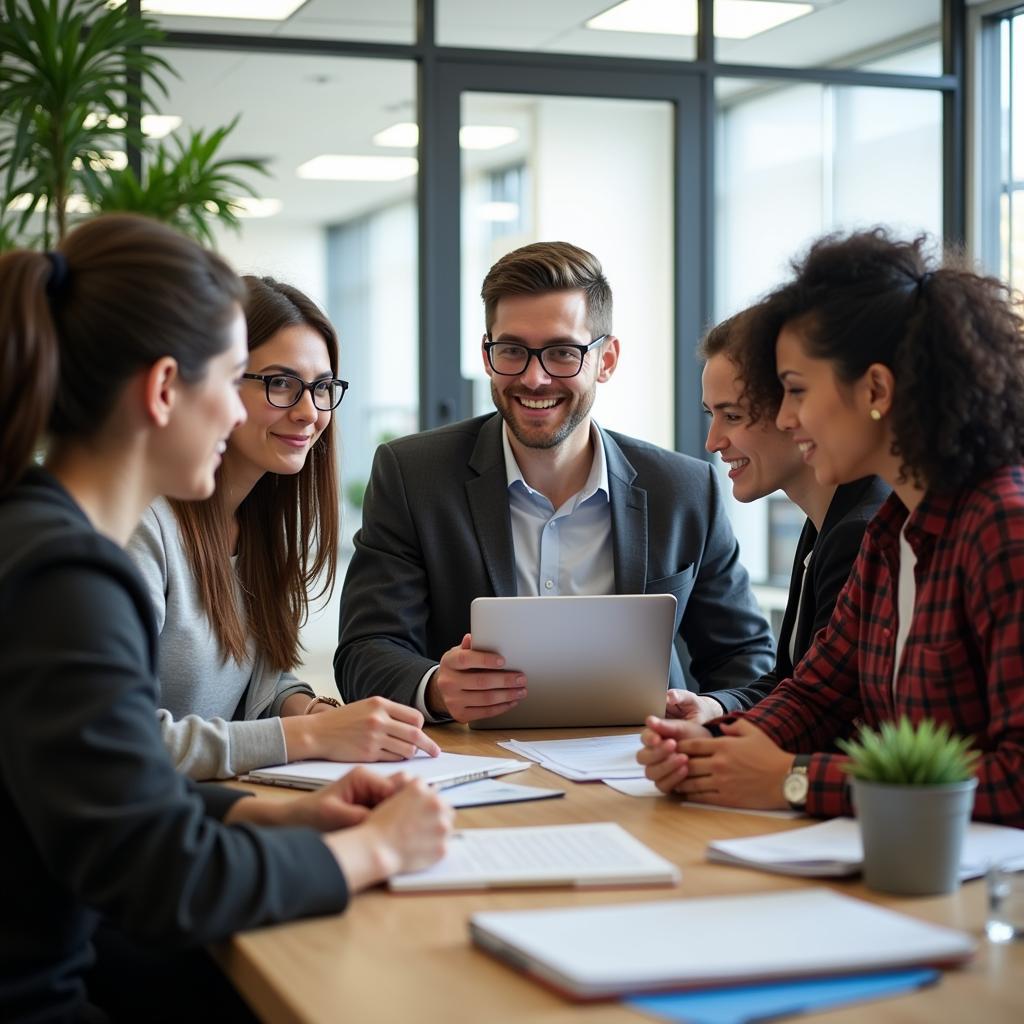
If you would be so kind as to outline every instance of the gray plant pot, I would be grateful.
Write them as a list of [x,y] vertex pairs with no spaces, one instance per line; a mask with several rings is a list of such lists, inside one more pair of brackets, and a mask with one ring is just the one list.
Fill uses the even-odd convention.
[[977,780],[941,785],[895,785],[861,781],[852,780],[854,803],[861,830],[864,852],[863,874],[866,885],[875,890],[908,895],[928,895],[952,892],[959,886],[959,868],[963,839],[973,806]]

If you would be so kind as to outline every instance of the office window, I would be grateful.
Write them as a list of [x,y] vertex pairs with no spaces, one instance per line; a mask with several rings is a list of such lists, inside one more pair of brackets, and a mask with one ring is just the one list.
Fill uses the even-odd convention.
[[[218,231],[217,247],[240,272],[274,276],[303,290],[324,307],[340,334],[340,374],[352,384],[336,415],[341,455],[343,558],[361,521],[361,500],[376,445],[385,438],[415,431],[418,426],[418,340],[416,198],[417,168],[415,140],[403,139],[405,146],[382,145],[380,133],[415,118],[415,65],[409,61],[220,52],[213,50],[170,49],[159,51],[178,71],[161,112],[183,118],[177,133],[225,124],[240,112],[240,122],[225,144],[225,156],[256,156],[268,160],[269,175],[249,176],[262,200],[246,211],[241,232]],[[311,618],[301,637],[314,663],[327,665],[337,636],[337,592],[334,603]]]
[[[878,70],[870,66],[883,58],[887,63],[886,71],[936,75],[941,73],[941,0],[808,0],[804,3],[797,0],[714,0],[716,60],[723,63],[800,67],[849,67]],[[927,62],[922,64],[921,49],[927,45]]]
[[[672,154],[673,111],[670,103],[658,102],[468,93],[463,97],[462,294],[462,375],[473,382],[475,413],[493,409],[480,349],[484,323],[480,286],[487,271],[500,256],[532,240],[569,240],[593,252],[600,259],[615,295],[614,328],[622,343],[620,362],[612,381],[602,385],[595,413],[601,424],[671,448],[673,439]],[[471,148],[465,134],[474,125],[508,131],[506,144],[487,149]]]
[[999,27],[1000,70],[999,105],[999,191],[998,223],[999,274],[1015,288],[1024,290],[1024,65],[1024,12],[1000,20]]
[[[811,240],[826,232],[886,224],[902,235],[929,233],[939,242],[942,231],[941,97],[934,92],[732,80],[718,82],[716,234],[716,319],[722,319],[753,301],[787,276],[789,261],[803,251]],[[755,580],[766,579],[779,565],[770,566],[772,543],[764,501],[741,505],[729,497],[730,515],[742,547],[744,560]],[[723,488],[731,491],[723,472]]]
[[609,55],[653,59],[693,59],[696,52],[696,0],[556,0],[520,0],[513,4],[500,0],[437,0],[437,41],[440,45],[486,49],[490,48]]

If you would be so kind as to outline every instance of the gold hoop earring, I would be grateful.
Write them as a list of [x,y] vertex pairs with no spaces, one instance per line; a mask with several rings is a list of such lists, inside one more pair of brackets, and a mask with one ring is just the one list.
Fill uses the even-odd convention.
[[882,419],[882,415],[880,411],[876,408],[871,408],[869,414],[871,419],[877,422]]

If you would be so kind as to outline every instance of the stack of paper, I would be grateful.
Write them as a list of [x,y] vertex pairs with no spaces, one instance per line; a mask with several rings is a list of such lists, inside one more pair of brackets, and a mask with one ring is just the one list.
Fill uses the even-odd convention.
[[543,767],[565,778],[579,782],[615,779],[642,778],[645,770],[636,760],[636,754],[641,748],[639,733],[633,734],[550,741],[525,742],[514,739],[498,744],[537,763]]
[[[862,864],[863,852],[858,822],[851,818],[837,818],[804,828],[753,837],[712,841],[707,848],[707,860],[791,875],[814,877],[844,876],[859,873]],[[1024,854],[1024,830],[982,823],[971,822],[968,827],[962,853],[960,877],[964,880],[983,875],[991,862]]]
[[600,823],[514,828],[485,828],[466,830],[454,834],[444,857],[433,866],[419,872],[396,876],[389,881],[390,889],[398,891],[535,886],[588,886],[674,884],[680,875],[675,865],[656,854],[617,824]]
[[571,908],[484,912],[471,916],[470,929],[474,942],[497,957],[578,999],[595,999],[640,992],[895,969],[921,965],[945,966],[963,961],[972,955],[976,941],[970,936],[821,888],[774,893]]
[[[527,769],[530,762],[520,760],[462,755],[444,752],[433,758],[419,750],[413,758],[401,761],[371,763],[362,766],[377,774],[387,776],[400,772],[412,777],[421,779],[440,788],[498,776]],[[317,789],[342,777],[359,765],[353,763],[324,761],[302,761],[289,764],[259,769],[242,776],[243,781],[305,789]]]

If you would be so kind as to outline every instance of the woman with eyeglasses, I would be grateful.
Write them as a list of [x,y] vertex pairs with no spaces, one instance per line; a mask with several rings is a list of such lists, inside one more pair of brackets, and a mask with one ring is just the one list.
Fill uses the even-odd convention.
[[300,660],[299,632],[311,601],[327,595],[333,587],[338,540],[339,513],[333,414],[349,385],[338,377],[338,344],[334,329],[320,309],[298,289],[271,279],[248,276],[245,280],[249,357],[239,390],[248,418],[228,439],[214,494],[205,502],[156,501],[146,512],[128,547],[149,587],[160,633],[161,728],[177,767],[195,779],[224,778],[263,766],[313,758],[346,761],[397,761],[422,750],[434,756],[440,749],[423,732],[420,712],[378,696],[343,706],[331,697],[319,697],[292,673]]

